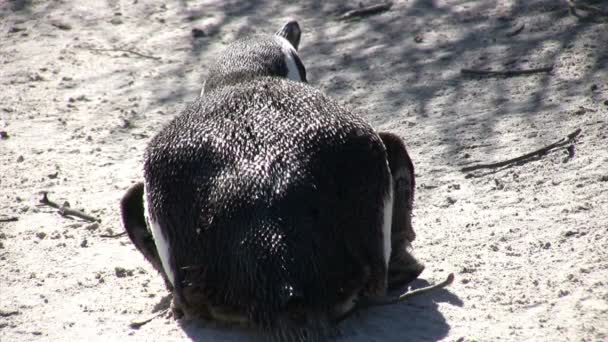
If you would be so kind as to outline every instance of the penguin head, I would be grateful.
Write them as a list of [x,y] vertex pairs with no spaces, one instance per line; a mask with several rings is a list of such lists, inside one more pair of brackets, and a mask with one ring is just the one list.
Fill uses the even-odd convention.
[[301,82],[306,82],[306,71],[297,51],[300,42],[301,32],[298,22],[290,19],[276,34],[255,35],[235,41],[226,48],[210,67],[208,76],[203,87],[201,95],[215,89],[248,81],[261,77],[279,77]]

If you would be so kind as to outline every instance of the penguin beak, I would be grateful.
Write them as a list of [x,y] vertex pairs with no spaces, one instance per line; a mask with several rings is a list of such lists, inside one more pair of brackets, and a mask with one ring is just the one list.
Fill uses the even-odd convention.
[[301,30],[299,25],[296,20],[290,20],[284,24],[280,30],[276,32],[276,35],[280,36],[284,38],[290,42],[297,52],[299,44],[301,35]]

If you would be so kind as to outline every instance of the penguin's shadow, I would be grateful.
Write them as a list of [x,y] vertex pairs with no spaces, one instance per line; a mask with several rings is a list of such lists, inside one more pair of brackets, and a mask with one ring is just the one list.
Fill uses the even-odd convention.
[[[345,322],[339,327],[340,333],[337,337],[336,341],[370,341],[374,340],[383,341],[435,341],[443,339],[449,332],[450,326],[440,311],[438,303],[448,303],[455,306],[461,307],[465,304],[459,297],[452,293],[449,287],[415,297],[401,303],[368,309]],[[430,285],[428,281],[422,279],[418,279],[410,284],[412,290]],[[399,294],[399,290],[390,294]]]
[[[446,288],[412,298],[405,302],[366,310],[341,323],[337,330],[336,341],[409,341],[436,341],[446,337],[451,327],[438,309],[438,303],[447,303],[460,307],[464,305],[462,300]],[[248,329],[238,328],[229,328],[224,326],[194,321],[180,321],[180,325],[189,338],[195,341],[232,341],[236,342],[253,341],[265,341],[264,336]],[[411,290],[430,285],[426,280],[418,279],[411,284]]]

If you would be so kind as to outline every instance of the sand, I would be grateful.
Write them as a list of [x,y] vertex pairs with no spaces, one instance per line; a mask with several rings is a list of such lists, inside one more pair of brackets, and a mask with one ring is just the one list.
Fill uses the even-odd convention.
[[[606,18],[580,10],[573,16],[565,1],[544,0],[432,1],[395,1],[391,11],[357,20],[339,21],[335,18],[356,2],[234,1],[0,1],[0,132],[0,221],[14,216],[16,221],[0,222],[0,341],[99,341],[250,340],[248,333],[159,317],[138,329],[129,328],[130,321],[154,314],[168,302],[162,280],[125,236],[103,237],[122,232],[117,204],[127,188],[141,178],[142,154],[148,140],[200,92],[210,61],[232,40],[253,32],[274,32],[288,17],[298,18],[303,30],[300,52],[311,84],[359,113],[378,130],[401,135],[415,164],[417,181],[414,224],[418,237],[413,246],[427,267],[413,288],[439,281],[452,271],[457,279],[450,288],[397,305],[370,310],[343,324],[339,341],[606,341],[608,337],[608,24]],[[461,172],[462,167],[514,158],[561,139],[580,127],[581,132],[574,141],[527,161],[498,168]],[[48,191],[49,198],[102,219],[98,224],[59,215],[55,209],[39,205],[40,191]],[[552,72],[510,77],[482,77],[461,74],[461,68],[503,70],[536,68],[553,66]]]

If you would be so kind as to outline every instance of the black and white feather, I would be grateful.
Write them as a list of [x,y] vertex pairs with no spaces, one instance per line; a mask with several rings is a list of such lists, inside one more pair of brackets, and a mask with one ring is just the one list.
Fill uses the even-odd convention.
[[[394,273],[410,272],[402,279],[416,278],[422,268],[410,273],[412,263],[417,263],[402,246],[410,246],[406,232],[411,229],[410,213],[413,190],[413,167],[400,139],[391,135],[380,136],[362,119],[306,83],[306,72],[297,52],[301,28],[292,20],[274,35],[257,35],[235,42],[212,65],[201,97],[191,104],[152,139],[145,151],[144,182],[133,187],[121,201],[123,223],[135,245],[162,274],[178,305],[186,314],[239,323],[248,322],[272,333],[280,340],[311,340],[323,335],[331,320],[350,310],[359,296],[379,296],[385,294],[389,269]],[[388,155],[385,142],[394,147]],[[392,203],[395,197],[404,203]]]

